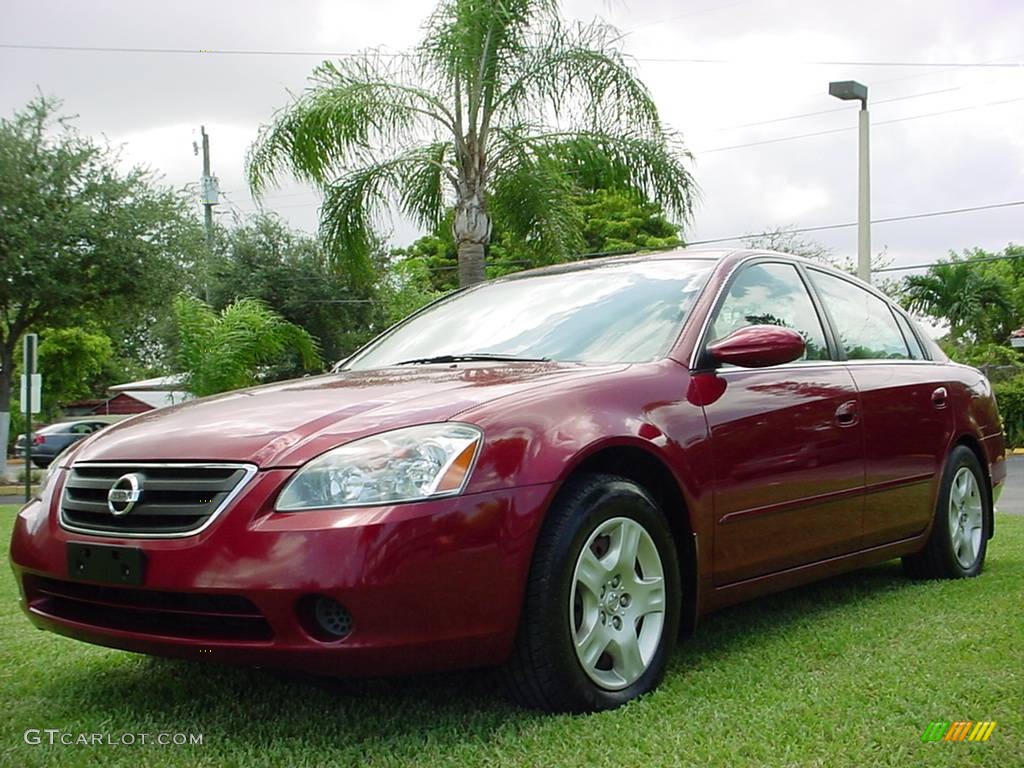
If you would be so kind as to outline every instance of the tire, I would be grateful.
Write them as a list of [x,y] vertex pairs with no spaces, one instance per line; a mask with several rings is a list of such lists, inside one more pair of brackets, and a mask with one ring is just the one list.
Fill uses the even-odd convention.
[[513,655],[501,671],[510,698],[522,706],[552,712],[588,712],[615,708],[655,688],[663,677],[678,634],[682,607],[680,575],[676,550],[667,521],[651,496],[635,482],[613,475],[592,474],[570,480],[555,499],[540,533],[531,567]]
[[903,558],[903,566],[909,577],[921,579],[951,579],[977,576],[982,570],[991,531],[991,495],[985,474],[975,454],[965,446],[959,445],[951,452],[944,469],[931,533],[923,550]]
[[32,463],[35,467],[43,469],[47,468],[52,463],[52,459],[39,459],[33,458]]

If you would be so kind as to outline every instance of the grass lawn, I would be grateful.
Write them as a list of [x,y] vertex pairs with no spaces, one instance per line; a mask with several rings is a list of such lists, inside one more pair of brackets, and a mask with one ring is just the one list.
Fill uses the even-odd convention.
[[[0,577],[0,658],[2,726],[0,765],[104,765],[459,766],[820,766],[1019,766],[1024,764],[1024,518],[1001,515],[984,574],[978,579],[939,583],[907,582],[895,562],[724,611],[705,620],[696,637],[681,644],[660,690],[615,712],[583,717],[546,716],[519,710],[502,701],[487,673],[465,673],[394,680],[312,681],[289,679],[267,672],[155,659],[91,646],[33,629],[18,609],[11,575]],[[201,732],[202,746],[28,746],[23,739],[26,728],[58,728],[69,733]],[[919,736],[931,720],[997,720],[989,742],[922,743]],[[14,508],[0,508],[0,527],[7,542]]]

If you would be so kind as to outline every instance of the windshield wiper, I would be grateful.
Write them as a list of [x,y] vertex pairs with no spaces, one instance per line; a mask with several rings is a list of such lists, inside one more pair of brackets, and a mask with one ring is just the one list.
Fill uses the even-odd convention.
[[431,357],[416,358],[402,361],[394,365],[404,365],[482,361],[534,362],[550,362],[550,358],[542,357],[524,357],[516,355],[484,352],[474,352],[470,353],[438,355]]

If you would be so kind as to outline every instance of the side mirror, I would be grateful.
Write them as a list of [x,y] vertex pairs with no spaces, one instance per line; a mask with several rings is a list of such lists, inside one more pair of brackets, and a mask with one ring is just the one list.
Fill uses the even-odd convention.
[[805,353],[805,343],[803,337],[793,329],[772,325],[752,325],[738,329],[723,339],[714,342],[707,347],[708,352],[716,361],[744,367],[757,368],[773,366],[791,362],[798,359]]

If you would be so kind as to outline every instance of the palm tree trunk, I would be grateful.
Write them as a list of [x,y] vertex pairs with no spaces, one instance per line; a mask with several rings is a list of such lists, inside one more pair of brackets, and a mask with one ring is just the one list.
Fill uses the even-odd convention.
[[485,281],[485,247],[483,243],[467,241],[458,242],[458,260],[459,282],[460,287],[466,287]]
[[485,249],[491,233],[491,222],[479,195],[472,195],[458,202],[453,223],[453,233],[457,247],[460,288],[485,281]]

